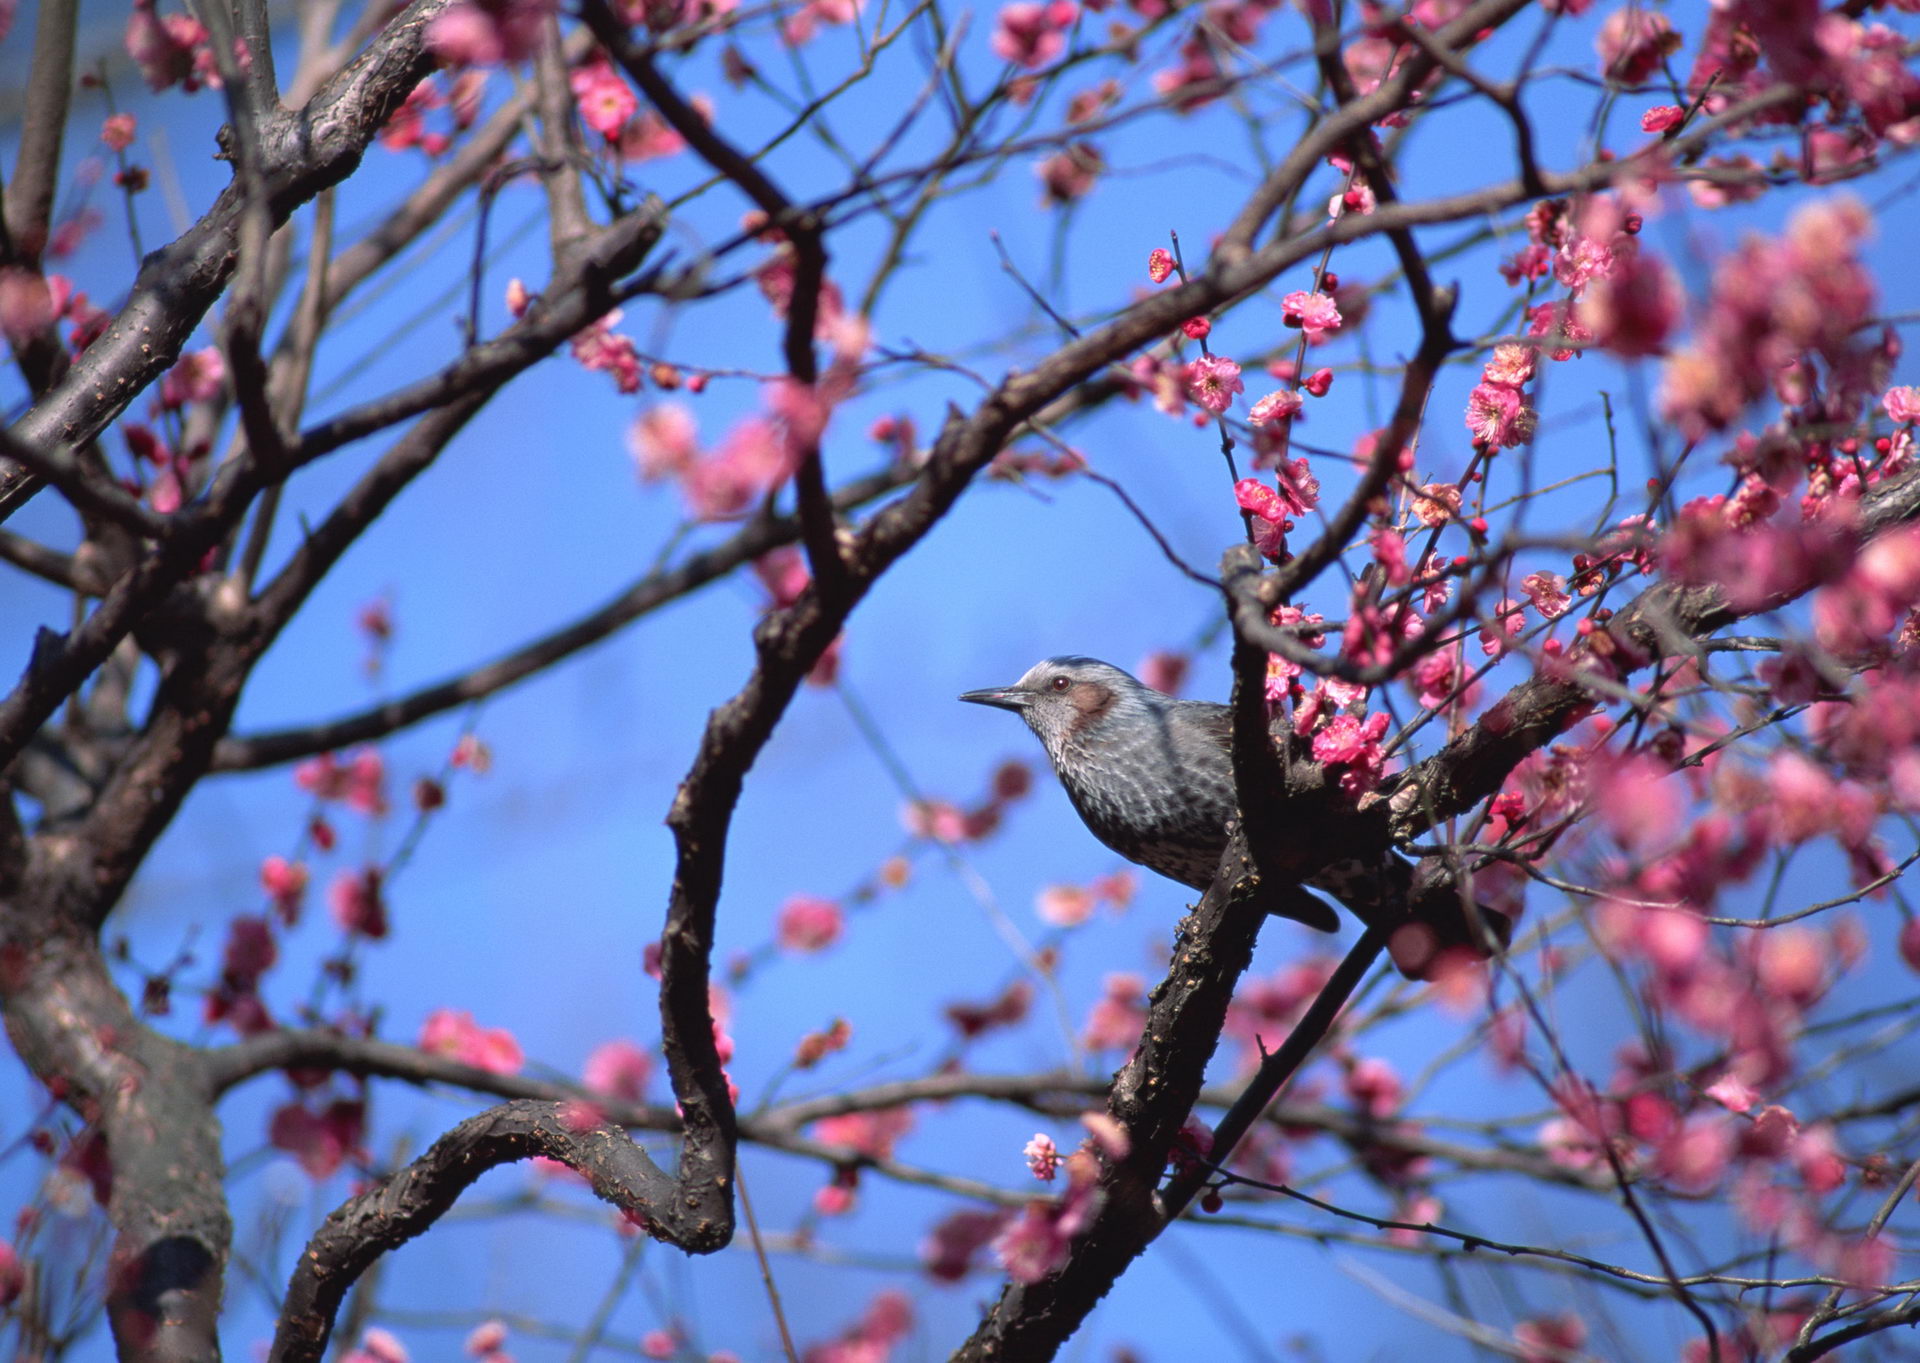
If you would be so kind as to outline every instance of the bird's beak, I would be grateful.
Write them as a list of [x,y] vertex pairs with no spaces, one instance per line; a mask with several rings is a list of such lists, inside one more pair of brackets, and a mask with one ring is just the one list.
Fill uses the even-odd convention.
[[986,705],[1018,712],[1024,710],[1033,698],[1034,693],[1016,688],[1003,687],[976,690],[963,693],[957,698],[964,702]]

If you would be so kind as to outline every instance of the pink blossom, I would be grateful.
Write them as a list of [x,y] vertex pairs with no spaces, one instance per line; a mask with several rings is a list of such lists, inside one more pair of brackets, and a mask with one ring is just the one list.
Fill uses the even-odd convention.
[[1642,249],[1622,253],[1611,272],[1597,280],[1584,299],[1582,315],[1601,345],[1617,354],[1635,358],[1664,352],[1666,339],[1680,323],[1686,301],[1677,276],[1665,262]]
[[269,1122],[268,1142],[276,1148],[293,1154],[310,1177],[319,1180],[329,1177],[351,1156],[356,1155],[364,1132],[365,1116],[364,1102],[338,1098],[316,1113],[297,1101],[284,1105],[275,1112]]
[[238,992],[253,992],[260,978],[277,962],[277,945],[267,919],[241,915],[231,920],[222,956],[222,983]]
[[0,1239],[0,1309],[4,1309],[18,1299],[25,1287],[26,1270],[14,1248],[5,1239]]
[[1685,109],[1672,104],[1651,107],[1642,114],[1640,124],[1642,130],[1651,134],[1659,134],[1680,126],[1685,119]]
[[163,377],[160,390],[161,405],[167,409],[176,409],[190,402],[212,401],[221,392],[226,376],[224,360],[217,348],[208,347],[201,350],[185,353]]
[[695,418],[690,408],[679,402],[666,402],[650,407],[637,418],[628,430],[628,444],[641,479],[648,481],[681,476],[693,467],[700,455]]
[[1153,283],[1162,283],[1171,276],[1175,268],[1175,260],[1171,253],[1164,248],[1154,248],[1149,254],[1148,269],[1149,275]]
[[571,354],[585,369],[613,374],[619,393],[630,394],[637,392],[642,384],[639,361],[632,338],[610,330],[622,317],[621,310],[615,309],[577,333],[570,341]]
[[1132,1047],[1139,1039],[1145,1024],[1145,982],[1138,974],[1128,973],[1108,973],[1103,983],[1103,995],[1090,1012],[1083,1033],[1083,1041],[1091,1050],[1114,1050]]
[[1791,1145],[1792,1159],[1805,1187],[1814,1195],[1824,1195],[1842,1186],[1846,1180],[1846,1166],[1838,1153],[1831,1128],[1822,1125],[1803,1128],[1793,1139]]
[[539,45],[544,20],[553,8],[552,0],[458,0],[429,23],[426,34],[427,45],[445,64],[456,67],[514,63],[530,57]]
[[261,884],[274,901],[275,908],[282,920],[290,925],[297,919],[299,906],[308,883],[308,872],[304,863],[288,861],[285,857],[274,855],[263,860],[259,873]]
[[382,874],[379,868],[370,866],[359,872],[341,871],[331,884],[328,894],[330,912],[336,924],[342,931],[374,940],[384,939],[389,930],[386,907],[382,892]]
[[1234,395],[1244,391],[1240,365],[1220,356],[1200,356],[1183,366],[1182,375],[1186,393],[1190,400],[1216,414],[1223,413],[1231,406]]
[[1068,885],[1056,885],[1045,888],[1036,898],[1036,912],[1043,921],[1055,927],[1074,927],[1086,922],[1092,915],[1095,905],[1094,897],[1084,888]]
[[1037,1133],[1026,1144],[1022,1152],[1033,1175],[1037,1180],[1050,1182],[1055,1178],[1060,1156],[1053,1140],[1044,1133]]
[[626,82],[603,57],[583,64],[570,73],[569,82],[582,122],[610,143],[619,142],[628,122],[638,110],[638,100]]
[[674,1332],[666,1329],[655,1328],[644,1333],[640,1341],[640,1350],[644,1357],[656,1360],[671,1360],[679,1350],[679,1342]]
[[619,144],[619,153],[622,160],[631,163],[639,163],[675,155],[685,149],[685,139],[653,109],[647,108],[627,120]]
[[135,136],[136,124],[135,116],[128,113],[112,114],[104,120],[101,136],[101,141],[111,150],[122,151],[132,144]]
[[1434,528],[1444,525],[1458,516],[1462,505],[1462,494],[1458,485],[1447,483],[1424,485],[1415,492],[1412,504],[1413,513],[1423,526]]
[[1054,1208],[1044,1201],[1034,1201],[1015,1219],[1006,1225],[994,1239],[993,1249],[1003,1268],[1014,1281],[1029,1284],[1041,1281],[1064,1264],[1071,1245],[1071,1236],[1063,1232]]
[[1257,401],[1250,410],[1248,419],[1251,425],[1263,426],[1291,418],[1303,408],[1304,401],[1300,393],[1293,389],[1282,389],[1271,393]]
[[1662,61],[1681,47],[1681,40],[1664,14],[1631,3],[1610,15],[1603,21],[1595,42],[1603,73],[1611,81],[1629,85],[1640,84],[1658,70]]
[[1284,296],[1282,303],[1284,324],[1301,328],[1310,344],[1318,344],[1342,325],[1343,318],[1332,295],[1318,292],[1294,291]]
[[524,1063],[523,1051],[508,1029],[479,1027],[470,1012],[439,1008],[428,1014],[416,1044],[423,1051],[445,1057],[491,1073],[516,1074]]
[[1095,1149],[1109,1161],[1123,1160],[1132,1150],[1131,1137],[1124,1125],[1103,1111],[1091,1110],[1081,1114],[1079,1120],[1090,1134]]
[[508,1336],[508,1328],[504,1322],[496,1319],[484,1322],[469,1333],[463,1347],[466,1352],[476,1357],[483,1358],[501,1353]]
[[1818,1000],[1828,987],[1831,969],[1830,955],[1825,939],[1811,929],[1797,926],[1768,929],[1759,935],[1755,952],[1755,981],[1764,995],[1803,1010]]
[[1920,972],[1920,918],[1910,918],[1904,924],[1898,937],[1898,950],[1904,962],[1914,971]]
[[1590,797],[1602,823],[1627,850],[1643,854],[1670,845],[1685,826],[1683,788],[1671,777],[1669,766],[1647,753],[1634,753],[1616,757],[1598,754],[1588,768]]
[[1321,490],[1319,480],[1311,471],[1307,458],[1302,456],[1278,460],[1273,469],[1279,494],[1291,515],[1303,515],[1317,507]]
[[1054,205],[1070,204],[1086,196],[1095,187],[1099,174],[1105,167],[1104,159],[1096,147],[1088,143],[1074,143],[1035,164],[1034,170],[1045,191],[1045,202]]
[[1523,396],[1519,390],[1509,385],[1483,382],[1471,391],[1465,422],[1477,442],[1492,450],[1527,443],[1531,440],[1536,418],[1533,409],[1525,405]]
[[1704,1091],[1707,1096],[1734,1113],[1747,1113],[1759,1102],[1759,1096],[1731,1070]]
[[898,1107],[825,1118],[813,1124],[812,1133],[823,1143],[844,1147],[875,1159],[890,1159],[896,1142],[912,1128],[914,1119],[910,1108]]
[[1478,683],[1469,683],[1468,676],[1457,650],[1446,648],[1426,655],[1416,663],[1411,674],[1416,699],[1424,708],[1443,710],[1472,705],[1477,697]]
[[1557,619],[1566,614],[1571,607],[1572,599],[1566,588],[1566,579],[1558,573],[1535,572],[1524,577],[1522,585],[1534,608],[1547,620]]
[[789,898],[782,907],[779,915],[777,935],[782,949],[797,952],[819,952],[834,944],[842,935],[844,924],[843,910],[835,901],[815,896],[796,895]]
[[1654,1171],[1678,1191],[1685,1193],[1704,1193],[1716,1186],[1729,1164],[1733,1151],[1733,1134],[1724,1116],[1701,1115],[1689,1119],[1662,1142],[1654,1153]]
[[1600,238],[1581,232],[1569,238],[1554,259],[1554,274],[1557,281],[1577,295],[1593,280],[1607,276],[1613,270],[1615,257],[1611,245]]
[[1037,3],[1033,0],[1015,0],[1001,8],[990,42],[992,50],[1001,59],[1032,69],[1048,65],[1065,50],[1065,32],[1077,18],[1077,7],[1069,0],[1052,0],[1048,3]]
[[1586,1342],[1587,1330],[1583,1321],[1569,1312],[1555,1315],[1536,1317],[1521,1322],[1513,1328],[1515,1341],[1519,1346],[1519,1363],[1563,1363],[1578,1354]]
[[57,311],[48,281],[38,273],[18,266],[0,267],[0,334],[16,349],[21,348],[53,322]]
[[386,1330],[376,1327],[369,1327],[362,1335],[357,1347],[343,1355],[340,1363],[409,1363],[408,1352],[398,1339]]
[[961,1210],[951,1214],[937,1223],[921,1245],[920,1256],[929,1276],[940,1282],[958,1282],[968,1274],[979,1251],[987,1246],[1008,1222],[1012,1214],[1002,1211]]
[[1378,746],[1388,727],[1388,716],[1382,711],[1369,716],[1363,721],[1351,715],[1337,715],[1313,738],[1312,751],[1316,760],[1330,765],[1368,765],[1378,760]]
[[204,49],[209,40],[208,30],[197,21],[183,14],[157,15],[152,0],[135,0],[125,33],[124,45],[151,89],[157,92],[177,83],[191,93],[203,83],[196,69],[196,49]]
[[583,1084],[594,1092],[636,1104],[643,1100],[645,1088],[651,1076],[653,1061],[649,1053],[630,1040],[616,1039],[602,1044],[589,1055],[583,1071]]
[[1920,420],[1920,387],[1910,386],[1888,388],[1881,401],[1888,418],[1898,424],[1910,424]]
[[1403,1087],[1397,1074],[1388,1062],[1377,1058],[1365,1058],[1355,1062],[1347,1068],[1343,1078],[1343,1088],[1361,1112],[1372,1119],[1381,1120],[1392,1116],[1398,1109],[1404,1097]]

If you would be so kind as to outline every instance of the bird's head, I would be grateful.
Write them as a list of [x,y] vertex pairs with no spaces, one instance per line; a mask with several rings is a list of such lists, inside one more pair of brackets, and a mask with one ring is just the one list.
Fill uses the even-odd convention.
[[1149,711],[1162,696],[1113,665],[1089,657],[1066,655],[1041,660],[1010,686],[969,691],[958,699],[1018,712],[1053,756],[1074,743],[1095,739],[1102,728],[1117,719]]

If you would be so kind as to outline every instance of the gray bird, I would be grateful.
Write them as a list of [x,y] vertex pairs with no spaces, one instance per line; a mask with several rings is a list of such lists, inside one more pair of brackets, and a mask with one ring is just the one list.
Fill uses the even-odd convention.
[[[1068,796],[1090,831],[1120,856],[1202,892],[1212,883],[1228,838],[1227,825],[1238,813],[1231,759],[1231,713],[1225,704],[1175,698],[1154,690],[1110,663],[1068,654],[1042,660],[1011,686],[965,692],[959,700],[1016,711],[1040,739]],[[1374,906],[1405,900],[1413,868],[1392,855],[1375,868],[1351,861],[1331,865],[1308,883],[1345,901],[1365,918]],[[1282,912],[1327,932],[1338,929],[1338,917],[1328,906],[1300,894]]]

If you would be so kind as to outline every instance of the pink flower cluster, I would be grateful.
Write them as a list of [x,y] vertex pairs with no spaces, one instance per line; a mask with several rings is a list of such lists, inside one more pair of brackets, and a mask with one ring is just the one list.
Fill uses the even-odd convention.
[[[317,1181],[331,1176],[349,1159],[364,1159],[363,1141],[366,1121],[366,1101],[358,1098],[336,1098],[315,1109],[298,1100],[277,1109],[269,1121],[268,1140],[273,1147],[293,1154],[307,1174]],[[404,1363],[405,1353],[402,1349],[397,1357]]]
[[1080,14],[1074,0],[1047,0],[1046,4],[1032,0],[1016,0],[1002,7],[990,40],[992,51],[1004,60],[1033,70],[1051,64],[1064,52],[1068,33]]
[[377,817],[388,812],[384,762],[377,748],[363,747],[353,751],[343,764],[331,751],[299,764],[294,771],[295,784],[321,802],[338,801],[366,816]]
[[1123,911],[1130,903],[1137,889],[1138,875],[1130,870],[1121,870],[1096,878],[1085,886],[1054,885],[1042,890],[1036,898],[1036,912],[1043,922],[1055,927],[1065,928],[1078,926],[1088,921],[1101,904],[1109,904],[1116,913]]
[[[219,89],[222,84],[206,27],[186,14],[157,15],[153,0],[134,0],[124,37],[125,47],[152,91],[158,92],[178,83],[188,94],[204,87]],[[235,51],[242,69],[248,64],[244,43],[237,41]]]
[[443,64],[454,68],[516,63],[530,57],[539,46],[545,21],[554,8],[552,0],[458,0],[428,23],[426,43]]
[[416,1045],[423,1051],[448,1058],[491,1073],[516,1074],[524,1064],[524,1052],[511,1032],[503,1028],[484,1028],[478,1025],[470,1012],[442,1007],[431,1012],[425,1020]]
[[803,1352],[807,1363],[886,1363],[896,1345],[906,1338],[913,1326],[913,1309],[907,1296],[900,1291],[889,1289],[876,1295],[858,1321],[832,1340],[810,1346]]
[[795,895],[785,901],[778,914],[777,941],[783,950],[798,953],[816,953],[827,949],[838,941],[844,931],[844,913],[838,902],[817,896]]
[[1876,347],[1858,336],[1876,306],[1873,283],[1857,252],[1872,224],[1866,208],[1855,199],[1837,198],[1802,206],[1790,220],[1784,236],[1774,240],[1751,238],[1717,266],[1707,311],[1692,341],[1665,364],[1660,391],[1661,414],[1691,437],[1726,428],[1790,366],[1816,356],[1828,366],[1829,386],[1859,403],[1879,388]]
[[1130,972],[1107,974],[1104,980],[1102,997],[1094,1004],[1083,1029],[1082,1040],[1088,1049],[1098,1051],[1131,1049],[1139,1040],[1146,1022],[1146,982],[1140,975]]
[[913,836],[949,844],[978,841],[998,830],[1007,805],[1022,798],[1032,789],[1032,773],[1024,763],[1008,760],[995,769],[987,797],[967,810],[944,799],[923,799],[907,804],[902,813],[902,823]]

